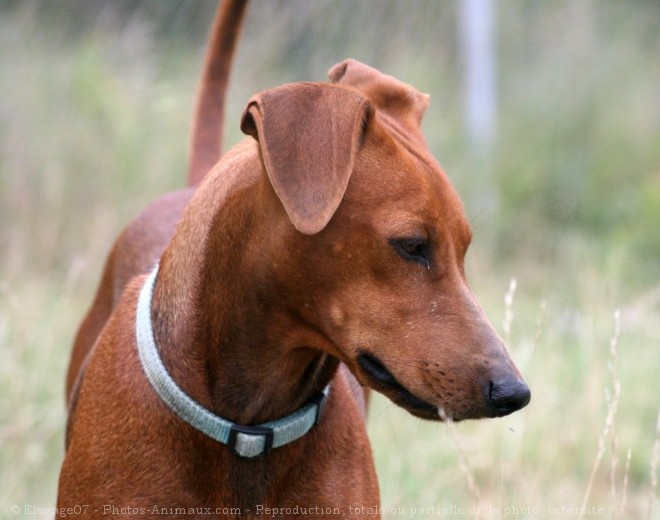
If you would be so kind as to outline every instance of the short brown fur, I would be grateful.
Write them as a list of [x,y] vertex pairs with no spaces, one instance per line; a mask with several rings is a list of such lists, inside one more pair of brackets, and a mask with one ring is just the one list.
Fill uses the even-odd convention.
[[[462,262],[472,236],[458,196],[425,145],[419,126],[428,97],[407,85],[351,59],[330,69],[331,83],[296,83],[263,92],[249,100],[240,126],[250,137],[233,148],[214,166],[197,189],[169,195],[151,205],[118,239],[107,263],[97,297],[76,338],[67,380],[67,394],[70,404],[66,454],[60,477],[58,507],[91,504],[87,516],[103,517],[104,506],[129,507],[240,508],[241,515],[226,513],[222,517],[256,518],[260,507],[321,507],[300,517],[329,518],[337,507],[347,517],[378,518],[378,487],[355,380],[384,394],[419,417],[438,420],[443,413],[455,420],[505,415],[528,403],[530,393],[467,285]],[[257,424],[292,414],[329,382],[332,390],[321,420],[307,435],[257,460],[242,459],[179,419],[159,400],[140,367],[134,333],[136,301],[146,273],[158,261],[160,265],[152,306],[155,339],[168,372],[187,394],[214,413],[240,424]],[[351,515],[351,507],[368,506],[373,514]]]

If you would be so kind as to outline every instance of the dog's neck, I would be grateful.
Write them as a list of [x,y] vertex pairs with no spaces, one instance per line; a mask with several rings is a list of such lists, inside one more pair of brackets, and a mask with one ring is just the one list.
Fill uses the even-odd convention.
[[237,423],[254,424],[275,419],[293,413],[326,386],[338,366],[337,359],[309,346],[319,343],[316,333],[305,326],[280,303],[280,288],[255,272],[252,265],[255,255],[263,257],[258,235],[269,231],[255,227],[264,221],[253,216],[266,208],[253,206],[263,203],[264,198],[250,193],[260,188],[261,171],[252,149],[243,146],[232,153],[199,189],[188,206],[170,244],[161,258],[159,275],[154,292],[152,315],[155,336],[165,365],[176,382],[194,399],[215,413]]

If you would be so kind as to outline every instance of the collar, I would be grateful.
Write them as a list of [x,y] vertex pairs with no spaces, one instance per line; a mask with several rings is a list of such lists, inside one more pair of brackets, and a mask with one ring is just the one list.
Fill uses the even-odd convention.
[[235,424],[214,414],[195,401],[183,391],[171,377],[161,359],[153,334],[151,315],[151,305],[154,287],[158,272],[158,265],[150,272],[139,295],[136,314],[136,336],[138,353],[142,367],[151,385],[163,402],[180,418],[198,430],[217,441],[228,445],[233,452],[241,457],[250,458],[266,455],[270,450],[290,443],[305,435],[319,420],[330,391],[329,385],[309,403],[286,417],[261,424],[256,426]]

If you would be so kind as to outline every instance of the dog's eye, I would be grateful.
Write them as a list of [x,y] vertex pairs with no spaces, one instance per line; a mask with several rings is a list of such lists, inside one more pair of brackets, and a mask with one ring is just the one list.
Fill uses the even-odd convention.
[[405,238],[401,239],[392,239],[391,242],[394,247],[401,257],[407,260],[414,261],[422,264],[428,268],[430,267],[430,258],[429,243],[425,239],[419,238]]

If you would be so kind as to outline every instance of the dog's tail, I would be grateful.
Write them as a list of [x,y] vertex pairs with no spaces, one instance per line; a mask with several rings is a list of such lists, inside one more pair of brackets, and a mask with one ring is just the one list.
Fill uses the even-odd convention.
[[217,10],[211,31],[204,67],[198,91],[190,144],[187,182],[189,186],[197,185],[220,158],[222,147],[225,99],[234,51],[238,38],[247,0],[223,0]]

